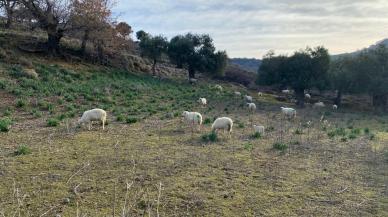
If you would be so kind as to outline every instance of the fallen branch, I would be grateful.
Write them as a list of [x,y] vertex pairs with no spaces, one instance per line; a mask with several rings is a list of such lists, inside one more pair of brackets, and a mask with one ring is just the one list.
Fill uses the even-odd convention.
[[66,183],[67,185],[71,179],[80,172],[84,169],[90,165],[89,161],[88,163],[87,163],[75,173],[70,176]]
[[344,188],[344,189],[335,193],[340,194],[344,192],[348,189],[348,186]]

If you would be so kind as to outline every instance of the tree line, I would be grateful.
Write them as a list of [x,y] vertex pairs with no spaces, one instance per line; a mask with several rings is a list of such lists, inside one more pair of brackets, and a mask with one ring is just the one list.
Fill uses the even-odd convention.
[[372,105],[377,109],[387,111],[388,103],[388,49],[382,45],[375,49],[365,50],[356,55],[334,58],[330,57],[327,49],[323,47],[309,48],[295,52],[292,56],[280,55],[275,55],[272,50],[264,56],[261,66],[258,72],[258,77],[256,83],[260,85],[269,85],[279,89],[286,88],[292,88],[295,92],[298,105],[303,107],[305,90],[317,89],[321,91],[326,90],[336,91],[336,96],[333,100],[333,104],[340,105],[344,94],[368,94],[372,100]]
[[130,54],[134,49],[139,48],[143,57],[150,59],[153,65],[152,70],[155,75],[156,69],[156,64],[166,57],[179,68],[184,68],[188,70],[189,78],[194,78],[196,72],[208,72],[213,75],[222,76],[225,70],[227,62],[227,55],[225,51],[216,51],[212,38],[208,35],[189,34],[175,36],[169,41],[162,35],[153,36],[141,30],[136,33],[136,37],[139,42],[134,42],[131,37],[133,31],[130,25],[124,22],[117,22],[112,15],[113,0],[0,0],[0,8],[6,18],[4,28],[11,28],[16,23],[27,23],[31,25],[33,29],[38,28],[47,34],[47,42],[45,46],[48,54],[52,56],[58,56],[61,52],[60,42],[65,36],[78,39],[81,43],[79,51],[81,55],[86,56],[88,44],[93,48],[93,53],[100,62],[104,62],[104,58],[107,54],[119,51],[128,51]]

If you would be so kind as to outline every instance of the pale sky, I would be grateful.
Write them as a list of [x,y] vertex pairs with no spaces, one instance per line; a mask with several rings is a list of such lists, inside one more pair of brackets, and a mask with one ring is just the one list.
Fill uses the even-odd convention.
[[118,0],[114,10],[119,19],[128,22],[135,31],[143,30],[152,34],[161,34],[169,38],[175,35],[189,32],[210,34],[214,41],[217,49],[226,50],[230,57],[253,57],[260,58],[271,49],[278,54],[291,54],[296,50],[310,46],[324,45],[333,54],[355,51],[373,44],[380,40],[388,37],[388,0],[129,0]]

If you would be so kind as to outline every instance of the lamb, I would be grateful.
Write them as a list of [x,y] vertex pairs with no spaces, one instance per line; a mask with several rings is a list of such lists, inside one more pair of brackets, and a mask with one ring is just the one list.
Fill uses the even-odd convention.
[[89,110],[84,112],[81,118],[79,119],[78,124],[79,125],[83,124],[88,123],[88,129],[91,130],[91,127],[92,121],[101,121],[103,130],[106,122],[107,114],[104,110],[96,108],[96,109]]
[[220,117],[222,118],[217,118],[212,125],[212,127],[211,128],[213,132],[217,132],[217,130],[223,129],[225,133],[225,129],[226,130],[229,132],[229,136],[231,136],[232,129],[233,125],[233,122],[231,118],[227,117]]
[[324,108],[325,106],[326,105],[322,102],[318,102],[314,104],[313,107],[314,108]]
[[296,110],[292,108],[281,107],[282,114],[287,117],[290,118],[296,118]]
[[186,122],[191,124],[194,125],[198,125],[200,130],[201,124],[202,126],[202,121],[203,119],[201,114],[197,112],[192,112],[184,111],[182,114],[182,115],[186,121]]
[[338,110],[338,105],[335,104],[332,106],[333,110]]
[[259,133],[260,135],[264,135],[265,131],[265,127],[261,125],[253,125],[253,126],[255,133]]
[[307,99],[311,99],[311,95],[307,93],[305,95],[306,100]]
[[261,97],[263,96],[263,93],[262,92],[258,92],[258,96]]
[[255,104],[256,103],[247,103],[248,108],[250,112],[252,112],[256,111],[256,107],[257,108]]
[[248,102],[253,102],[253,98],[251,96],[245,95],[245,100]]
[[216,86],[214,88],[219,91],[223,91],[223,90],[222,86],[218,85],[214,85]]
[[205,98],[199,98],[198,101],[202,106],[206,106],[207,104],[207,99]]
[[234,94],[239,97],[241,96],[241,92],[235,91]]

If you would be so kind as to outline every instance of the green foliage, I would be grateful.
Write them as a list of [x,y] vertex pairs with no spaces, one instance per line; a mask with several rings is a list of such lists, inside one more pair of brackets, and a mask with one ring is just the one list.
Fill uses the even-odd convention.
[[204,122],[202,123],[205,125],[211,124],[211,119],[209,118],[205,118]]
[[223,76],[227,63],[228,59],[227,55],[225,51],[216,51],[212,38],[208,35],[198,35],[189,33],[185,35],[180,35],[173,37],[170,41],[168,48],[168,53],[170,60],[180,68],[187,67],[189,74],[189,78],[195,77],[196,71],[205,72],[209,72],[213,75],[218,76]]
[[273,144],[273,149],[278,150],[282,152],[284,152],[288,149],[288,145],[283,143],[277,142]]
[[12,123],[12,121],[8,118],[4,118],[0,119],[0,132],[8,132],[10,130]]
[[259,132],[255,132],[252,136],[252,138],[257,139],[263,138],[262,137],[262,136]]
[[265,56],[259,70],[257,83],[267,85],[276,85],[279,87],[284,87],[289,86],[294,89],[299,103],[304,103],[304,90],[314,88],[323,89],[328,86],[327,73],[329,68],[330,58],[327,50],[323,47],[318,47],[314,49],[308,48],[304,50],[296,52],[290,57],[284,56],[274,56],[274,53],[270,53]]
[[364,128],[364,133],[365,135],[369,135],[370,133],[370,129],[368,128]]
[[344,128],[336,128],[335,130],[328,132],[327,136],[328,135],[331,138],[333,138],[337,136],[341,136],[343,137],[347,135],[346,129]]
[[125,119],[124,115],[120,115],[122,114],[118,115],[117,114],[116,120],[119,122],[123,122]]
[[253,149],[253,144],[251,143],[248,143],[244,144],[244,149],[248,151],[252,151]]
[[216,142],[218,139],[218,137],[216,133],[214,132],[210,132],[212,133],[202,135],[202,141],[207,142]]
[[55,127],[59,125],[59,120],[55,118],[51,118],[47,120],[47,126],[50,127]]
[[126,123],[131,124],[139,122],[137,121],[139,120],[135,117],[130,116],[126,118]]
[[20,145],[14,153],[15,156],[27,155],[31,153],[31,151],[29,147],[25,145]]
[[157,63],[161,58],[163,54],[167,52],[168,42],[166,38],[162,36],[143,36],[141,39],[139,46],[141,50],[142,55],[149,58],[154,61],[153,62],[153,69],[155,73],[155,67]]
[[25,107],[27,105],[27,101],[23,99],[18,99],[16,102],[16,107],[21,108]]
[[303,134],[303,130],[301,129],[296,129],[294,133],[297,135],[302,135]]

